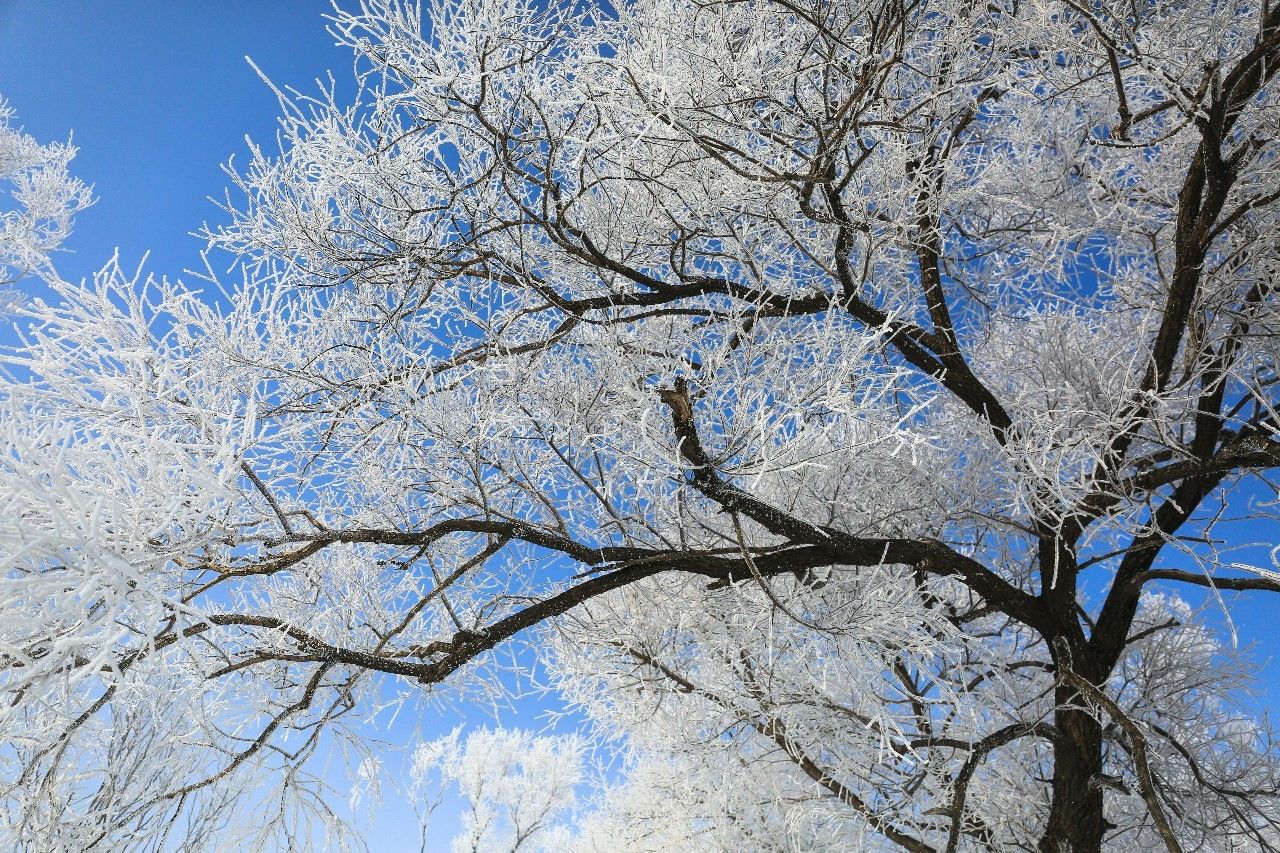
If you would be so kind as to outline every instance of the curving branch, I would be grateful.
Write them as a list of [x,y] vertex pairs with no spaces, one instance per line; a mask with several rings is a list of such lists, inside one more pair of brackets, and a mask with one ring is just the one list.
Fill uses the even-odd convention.
[[830,549],[837,562],[848,565],[873,565],[896,564],[915,566],[931,574],[954,577],[1014,618],[1046,632],[1050,630],[1051,622],[1041,602],[974,560],[961,554],[940,541],[874,537],[855,537],[833,528],[810,523],[763,502],[721,477],[702,445],[695,423],[687,382],[679,377],[671,388],[660,392],[668,408],[681,455],[689,465],[689,482],[700,492],[730,512],[740,512],[771,533],[795,543],[805,543]]

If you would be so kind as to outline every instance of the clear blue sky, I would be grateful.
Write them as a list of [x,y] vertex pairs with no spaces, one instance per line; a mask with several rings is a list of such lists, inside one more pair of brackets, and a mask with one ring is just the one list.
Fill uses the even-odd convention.
[[[220,222],[221,213],[206,197],[220,196],[226,181],[220,167],[234,153],[244,158],[246,133],[266,144],[272,139],[278,110],[275,98],[243,60],[247,54],[280,86],[314,89],[314,80],[333,68],[340,84],[349,76],[350,54],[334,46],[321,17],[330,7],[321,0],[0,0],[0,93],[16,108],[20,125],[43,142],[73,136],[81,151],[73,172],[94,185],[99,202],[80,216],[67,253],[57,259],[61,273],[72,280],[92,273],[119,247],[123,264],[132,266],[149,250],[151,271],[175,277],[197,264],[201,243],[189,235],[205,222]],[[1280,596],[1257,594],[1232,598],[1241,641],[1257,642],[1261,658],[1280,658],[1280,633],[1275,628]],[[375,850],[418,849],[404,825],[386,821],[371,840]],[[1280,711],[1280,669],[1272,662],[1259,704]],[[1251,538],[1276,540],[1276,531],[1253,528]],[[436,726],[445,731],[452,725],[440,720]]]
[[127,267],[150,249],[152,271],[172,275],[197,264],[200,243],[188,235],[206,221],[218,221],[220,213],[206,197],[219,196],[226,183],[220,167],[234,153],[244,160],[246,133],[265,144],[272,140],[278,111],[275,98],[244,61],[247,54],[277,83],[314,91],[314,80],[332,67],[341,81],[350,65],[350,52],[335,47],[323,24],[328,2],[311,0],[0,0],[0,93],[9,100],[26,130],[40,140],[65,140],[70,133],[82,151],[72,167],[77,176],[94,185],[99,202],[79,217],[70,247],[75,253],[57,258],[62,275],[75,279],[99,267],[117,245]]

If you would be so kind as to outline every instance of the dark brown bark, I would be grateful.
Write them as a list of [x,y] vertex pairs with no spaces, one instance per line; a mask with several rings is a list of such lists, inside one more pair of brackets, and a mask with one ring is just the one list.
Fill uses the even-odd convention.
[[1045,832],[1038,846],[1043,853],[1095,853],[1099,851],[1108,825],[1104,815],[1102,787],[1100,783],[1102,768],[1102,727],[1098,720],[1080,707],[1081,701],[1074,689],[1067,685],[1060,685],[1054,693],[1058,709],[1055,715],[1055,724],[1060,733],[1054,744],[1054,763],[1051,808]]

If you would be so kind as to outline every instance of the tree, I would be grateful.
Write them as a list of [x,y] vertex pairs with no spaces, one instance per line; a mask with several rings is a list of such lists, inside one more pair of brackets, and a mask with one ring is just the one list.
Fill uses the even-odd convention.
[[[608,848],[1004,850],[1273,849],[1280,845],[1280,765],[1267,729],[1235,703],[1250,668],[1178,595],[1280,592],[1273,532],[1269,568],[1238,548],[1277,521],[1277,146],[1280,10],[1264,2],[1218,2],[647,0],[616,6],[476,0],[366,0],[332,16],[331,32],[356,52],[357,99],[283,95],[279,153],[254,148],[210,245],[241,258],[235,284],[208,270],[208,292],[106,270],[87,286],[52,281],[58,299],[26,307],[27,345],[7,358],[36,378],[6,384],[3,458],[4,606],[5,827],[17,847],[166,845],[166,834],[251,813],[244,838],[299,844],[289,833],[340,829],[309,762],[327,736],[369,754],[353,722],[386,702],[451,689],[501,690],[536,664],[626,760],[555,844]],[[122,779],[108,743],[135,768]]]
[[564,849],[567,839],[563,828],[554,822],[561,812],[575,804],[574,788],[581,781],[583,743],[575,736],[532,737],[527,731],[477,730],[460,743],[460,729],[455,729],[451,734],[420,746],[415,752],[410,775],[417,799],[430,800],[427,790],[435,789],[433,809],[439,806],[445,789],[456,785],[470,806],[463,815],[461,832],[454,838],[453,849],[462,851],[536,849]]

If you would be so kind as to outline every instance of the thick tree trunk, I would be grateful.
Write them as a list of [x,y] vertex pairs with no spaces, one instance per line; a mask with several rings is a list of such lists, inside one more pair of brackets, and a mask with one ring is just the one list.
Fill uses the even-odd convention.
[[1045,833],[1039,844],[1042,853],[1096,853],[1100,850],[1107,825],[1103,810],[1103,791],[1098,776],[1102,771],[1102,728],[1099,722],[1087,713],[1069,706],[1080,704],[1075,691],[1066,686],[1058,686],[1056,698],[1059,709],[1054,719],[1062,737],[1055,743],[1051,809]]

